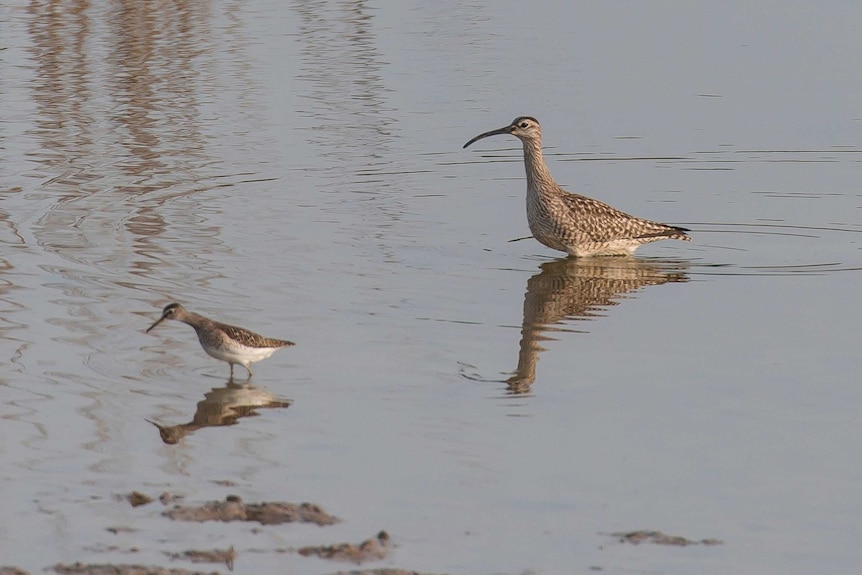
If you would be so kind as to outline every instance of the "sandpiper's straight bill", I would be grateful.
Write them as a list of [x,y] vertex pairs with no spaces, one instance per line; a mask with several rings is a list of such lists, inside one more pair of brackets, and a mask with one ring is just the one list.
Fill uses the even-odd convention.
[[690,240],[686,228],[668,225],[632,216],[597,200],[577,194],[567,192],[556,183],[544,161],[542,153],[541,129],[538,121],[531,116],[516,117],[510,125],[480,134],[466,143],[464,148],[483,138],[496,135],[512,135],[520,139],[523,145],[527,184],[526,207],[529,227],[534,237],[544,245],[577,257],[613,255],[630,255],[642,244],[664,239]]
[[200,343],[206,353],[215,358],[229,363],[231,380],[233,376],[233,369],[235,363],[247,368],[249,378],[253,375],[250,364],[267,358],[281,348],[295,345],[290,341],[268,338],[242,328],[218,322],[193,312],[189,312],[178,303],[171,303],[163,309],[162,316],[145,331],[150,331],[165,319],[179,320],[191,326],[195,329]]

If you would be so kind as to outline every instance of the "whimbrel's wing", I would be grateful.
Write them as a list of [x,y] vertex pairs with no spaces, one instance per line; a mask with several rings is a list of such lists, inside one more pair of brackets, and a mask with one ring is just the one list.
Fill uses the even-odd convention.
[[602,202],[579,194],[566,193],[560,197],[566,207],[573,228],[586,235],[594,242],[605,242],[623,239],[669,238],[685,240],[690,239],[686,234],[687,229],[668,225],[636,217],[621,211]]

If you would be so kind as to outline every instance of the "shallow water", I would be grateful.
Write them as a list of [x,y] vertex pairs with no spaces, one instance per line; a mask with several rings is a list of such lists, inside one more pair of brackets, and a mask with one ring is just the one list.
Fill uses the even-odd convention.
[[[517,3],[295,2],[142,5],[127,2],[5,5],[0,75],[6,113],[0,118],[2,383],[3,487],[7,509],[0,527],[0,563],[38,571],[57,562],[138,563],[191,568],[164,553],[235,545],[237,573],[329,573],[345,566],[274,549],[364,539],[386,528],[396,547],[381,565],[438,573],[609,573],[850,572],[862,562],[857,540],[862,485],[858,342],[862,217],[858,55],[861,7],[785,3],[689,5],[548,2],[541,9]],[[653,243],[627,258],[568,261],[525,236],[524,177],[518,141],[499,136],[462,150],[464,142],[523,113],[541,119],[549,168],[562,185],[638,215],[691,228],[693,241]],[[133,491],[180,493],[191,504],[238,493],[247,501],[313,501],[344,520],[334,527],[172,524],[157,503],[135,509],[114,496]],[[170,322],[143,334],[170,300],[192,310],[299,344],[255,366],[254,391],[233,393],[226,366],[203,354],[189,326]],[[608,533],[638,529],[724,541],[720,546],[671,547],[621,544]],[[181,428],[177,444],[165,444],[149,421]]]

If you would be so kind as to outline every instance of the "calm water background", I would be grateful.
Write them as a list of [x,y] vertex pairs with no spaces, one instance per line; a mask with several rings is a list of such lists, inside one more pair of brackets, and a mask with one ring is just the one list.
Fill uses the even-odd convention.
[[[858,75],[862,5],[843,3],[334,2],[297,0],[246,3],[6,2],[0,10],[0,189],[2,490],[5,512],[0,523],[0,562],[37,571],[58,561],[172,564],[163,553],[235,545],[237,573],[330,573],[342,566],[273,549],[364,539],[385,528],[398,546],[380,565],[451,574],[584,573],[847,573],[862,565],[859,523],[862,507],[858,294],[862,272],[862,76]],[[551,170],[561,184],[632,213],[692,228],[693,243],[664,242],[641,249],[637,258],[568,263],[527,236],[519,142],[501,137],[462,151],[464,141],[524,113],[541,119]],[[145,418],[171,426],[193,421],[197,404],[227,384],[227,366],[205,356],[187,325],[170,323],[143,334],[167,302],[299,344],[257,366],[254,382],[264,396],[294,402],[228,426],[194,429],[176,445],[165,445]],[[345,520],[336,527],[280,526],[256,532],[242,524],[173,525],[156,504],[136,509],[115,497],[133,490],[179,493],[191,504],[239,493],[245,500],[315,501]],[[722,546],[685,548],[621,545],[607,533],[637,529],[725,541]]]

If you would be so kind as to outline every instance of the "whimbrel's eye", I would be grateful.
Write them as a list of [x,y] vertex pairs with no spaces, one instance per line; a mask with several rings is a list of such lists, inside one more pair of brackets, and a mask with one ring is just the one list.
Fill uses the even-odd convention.
[[528,127],[528,123],[526,122],[521,122],[519,126],[520,128],[525,129]]

